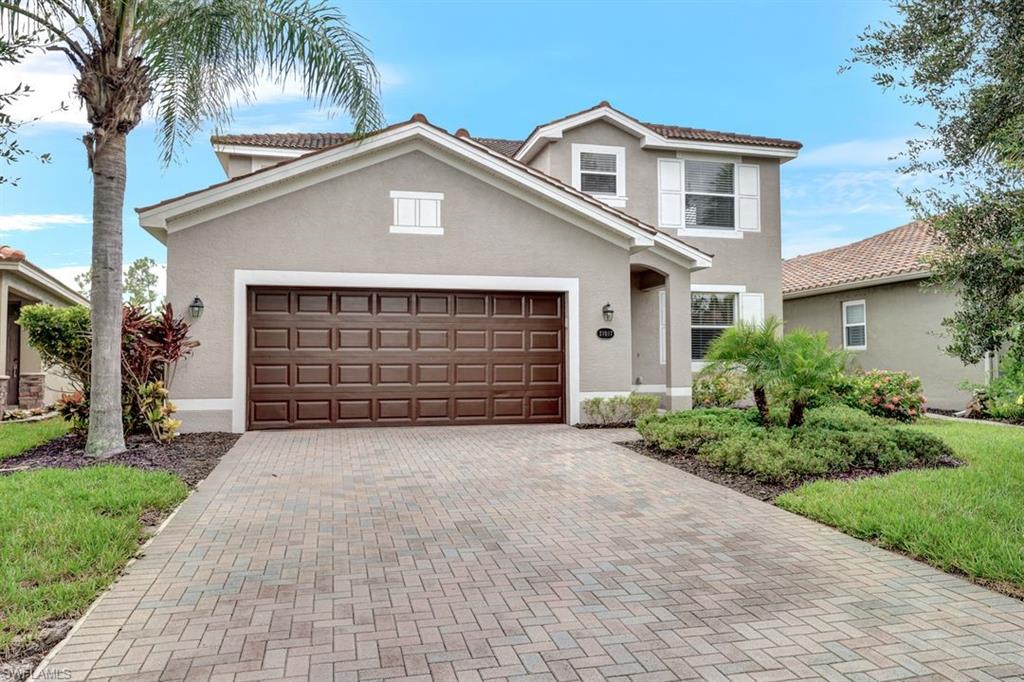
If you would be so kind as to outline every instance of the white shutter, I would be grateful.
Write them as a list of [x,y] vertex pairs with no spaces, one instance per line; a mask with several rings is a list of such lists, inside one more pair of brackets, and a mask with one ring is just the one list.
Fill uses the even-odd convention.
[[681,228],[684,226],[683,219],[683,208],[684,204],[683,191],[683,165],[681,160],[663,158],[658,160],[659,206],[659,225],[665,227]]
[[764,302],[764,293],[739,293],[739,308],[740,320],[749,324],[759,325],[764,322],[765,317]]
[[760,227],[759,170],[759,166],[755,164],[737,164],[737,229],[741,231],[760,232]]

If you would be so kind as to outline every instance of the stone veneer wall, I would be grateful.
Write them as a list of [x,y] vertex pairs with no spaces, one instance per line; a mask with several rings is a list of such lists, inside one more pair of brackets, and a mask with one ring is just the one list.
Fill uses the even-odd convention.
[[42,407],[44,403],[46,374],[44,373],[28,373],[20,375],[19,388],[19,407],[26,409],[31,409]]

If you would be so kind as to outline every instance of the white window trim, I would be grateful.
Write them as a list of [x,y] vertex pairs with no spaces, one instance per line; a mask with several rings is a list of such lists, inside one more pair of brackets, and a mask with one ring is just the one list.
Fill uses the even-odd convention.
[[[859,351],[867,350],[867,325],[866,302],[864,299],[857,300],[845,301],[842,304],[842,327],[843,347],[848,350]],[[864,344],[855,346],[847,344],[847,328],[861,326],[864,328]],[[848,323],[847,320],[848,313],[847,312],[849,307],[859,306],[863,306],[864,316],[864,321],[861,323]]]
[[584,153],[614,154],[616,158],[616,195],[587,193],[588,194],[612,207],[621,208],[626,206],[628,198],[624,193],[626,185],[625,164],[625,148],[616,146],[581,144],[573,143],[571,148],[572,160],[572,186],[582,192],[580,155]]
[[[232,361],[232,394],[229,400],[232,414],[232,432],[244,433],[246,412],[247,322],[247,289],[251,286],[290,286],[384,288],[411,289],[432,288],[462,290],[526,291],[561,292],[566,294],[566,361],[568,366],[566,379],[567,423],[574,424],[580,421],[580,401],[588,395],[581,392],[580,375],[580,344],[579,279],[574,277],[523,277],[488,275],[454,275],[330,272],[259,270],[234,270]],[[175,403],[180,405],[184,400],[175,398]]]
[[398,199],[406,199],[417,200],[416,209],[416,217],[414,222],[419,223],[420,200],[433,201],[437,202],[437,213],[438,223],[441,223],[441,203],[444,199],[444,193],[433,192],[393,190],[389,192],[393,203],[393,221],[389,229],[389,233],[396,234],[439,235],[444,235],[444,229],[442,225],[435,226],[407,225],[399,224],[398,207]]
[[658,291],[658,316],[659,330],[658,334],[659,344],[659,365],[666,365],[667,361],[667,299],[666,290],[663,288]]

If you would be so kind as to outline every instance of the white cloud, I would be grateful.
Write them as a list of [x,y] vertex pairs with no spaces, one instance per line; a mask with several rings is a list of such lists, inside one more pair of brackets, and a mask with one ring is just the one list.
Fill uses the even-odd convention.
[[826,145],[804,151],[793,164],[799,167],[825,166],[836,167],[871,167],[893,164],[892,158],[906,150],[907,138],[860,139]]
[[861,238],[853,234],[848,226],[834,223],[810,226],[800,224],[790,223],[786,225],[782,252],[783,258],[789,258],[799,255],[808,254],[853,242]]
[[0,216],[0,234],[15,232],[32,232],[67,225],[87,225],[92,223],[88,217],[81,214],[9,214]]
[[13,102],[6,110],[14,120],[26,121],[38,120],[36,126],[41,124],[83,127],[87,124],[85,113],[73,91],[75,82],[75,70],[62,53],[34,53],[26,57],[21,63],[5,66],[0,72],[0,91],[5,92],[12,90],[20,83],[31,87],[31,92]]
[[[69,265],[65,266],[44,269],[61,282],[78,292],[78,286],[74,278],[89,270],[89,265]],[[155,268],[157,279],[156,289],[158,297],[158,301],[163,299],[166,294],[167,277],[166,264],[158,263]],[[126,271],[130,263],[125,263],[123,267]]]

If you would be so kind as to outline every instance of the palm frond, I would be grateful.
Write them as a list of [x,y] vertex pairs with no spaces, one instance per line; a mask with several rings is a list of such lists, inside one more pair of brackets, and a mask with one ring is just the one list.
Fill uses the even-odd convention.
[[277,82],[295,79],[301,82],[307,97],[331,113],[342,111],[351,116],[356,134],[379,128],[383,120],[378,98],[379,78],[363,39],[350,28],[344,15],[328,3],[299,0],[210,0],[198,4],[189,0],[149,1],[142,4],[138,21],[146,35],[142,52],[153,86],[165,164],[173,160],[180,146],[208,120],[220,127],[230,121],[236,101],[251,102],[261,79],[268,77]]

